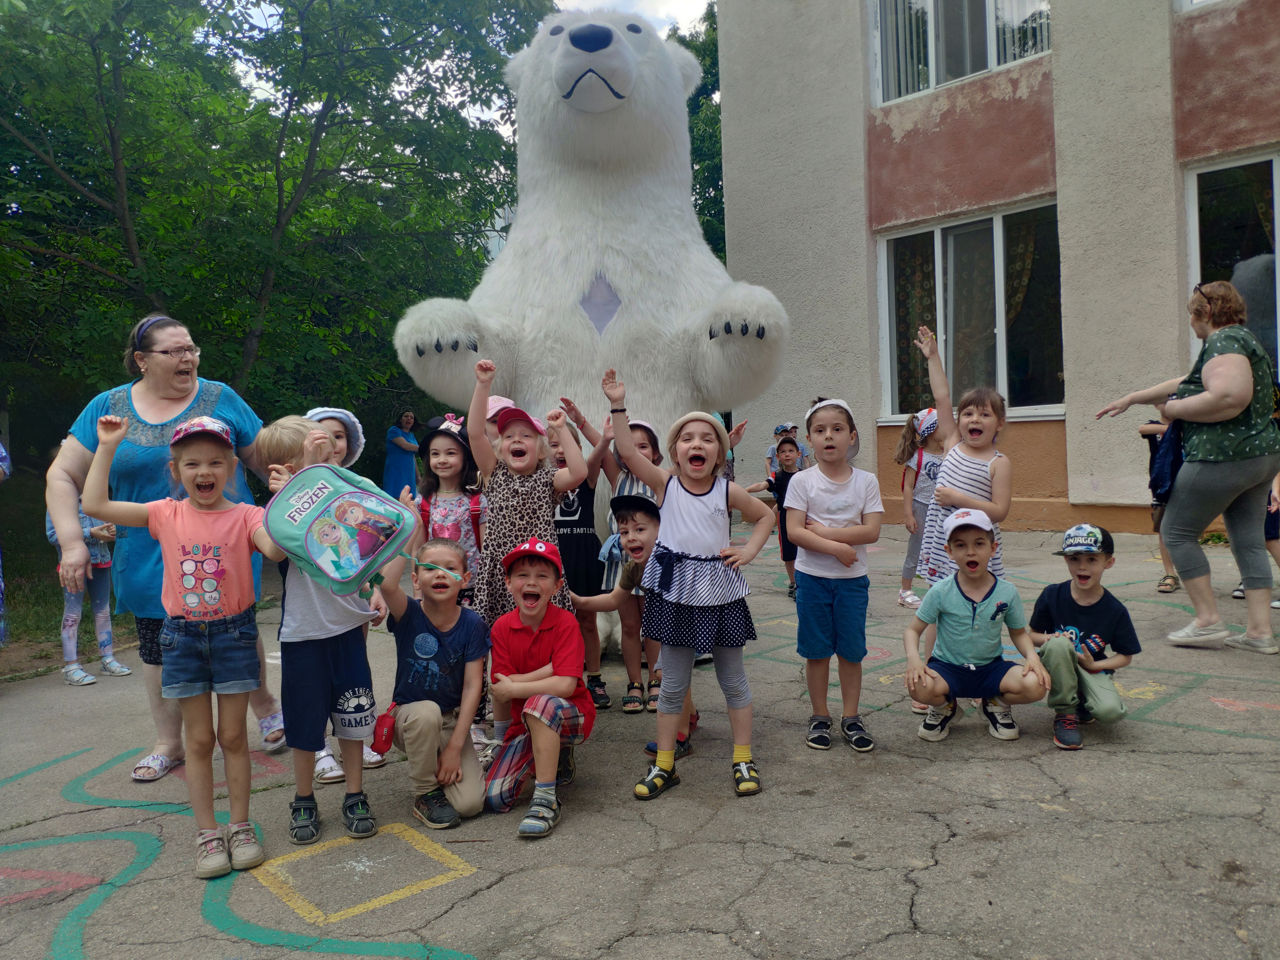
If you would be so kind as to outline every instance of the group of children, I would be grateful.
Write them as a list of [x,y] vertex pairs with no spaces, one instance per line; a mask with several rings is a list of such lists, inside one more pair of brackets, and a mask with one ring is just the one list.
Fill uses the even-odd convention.
[[[164,560],[163,694],[180,700],[188,736],[188,781],[197,827],[196,874],[208,878],[263,862],[262,844],[248,818],[249,770],[244,708],[259,679],[250,559],[253,550],[283,564],[281,694],[297,789],[289,807],[289,841],[306,845],[321,839],[322,822],[312,786],[330,726],[338,738],[345,791],[339,812],[348,837],[373,837],[378,826],[361,778],[375,724],[394,724],[389,740],[406,752],[413,815],[431,829],[451,828],[484,809],[510,811],[532,776],[533,797],[515,832],[526,839],[547,836],[562,817],[558,791],[575,777],[574,747],[590,737],[598,709],[608,708],[593,621],[596,611],[628,609],[640,628],[623,644],[629,683],[622,709],[640,709],[640,636],[648,647],[649,697],[657,716],[651,763],[632,790],[636,800],[652,800],[680,783],[675,761],[687,754],[698,717],[688,690],[696,656],[711,656],[733,738],[730,777],[737,797],[759,795],[763,782],[752,748],[752,699],[742,651],[755,637],[742,568],[760,554],[774,527],[773,511],[722,473],[732,442],[719,418],[696,410],[679,418],[666,433],[665,462],[654,427],[629,417],[625,386],[611,369],[601,381],[610,417],[596,430],[567,398],[542,421],[489,392],[497,368],[480,359],[467,423],[451,415],[428,423],[417,536],[382,569],[369,596],[336,594],[293,564],[263,528],[263,509],[226,500],[236,461],[226,426],[207,416],[182,423],[173,434],[171,472],[187,496],[144,504],[110,500],[106,475],[127,423],[109,415],[98,420],[99,446],[84,489],[84,511],[106,523],[146,527],[160,543]],[[906,634],[907,688],[925,715],[918,734],[929,741],[945,738],[963,697],[979,697],[994,737],[1017,737],[1008,706],[1050,697],[1059,747],[1078,748],[1082,702],[1095,719],[1114,720],[1124,709],[1107,676],[1139,650],[1126,612],[1100,585],[1114,549],[1107,532],[1086,524],[1068,531],[1063,546],[1072,580],[1043,591],[1028,626],[1015,589],[1001,578],[998,525],[1010,508],[1011,470],[993,444],[1004,421],[1002,399],[992,390],[969,391],[954,418],[936,343],[923,328],[918,344],[928,362],[936,406],[911,419],[902,450],[914,499],[933,482],[929,503],[909,507],[919,572],[934,585],[921,603],[904,568],[899,602],[916,610]],[[859,707],[869,588],[866,547],[879,538],[883,507],[874,475],[850,465],[859,444],[853,412],[844,400],[818,398],[803,418],[809,452],[784,429],[776,441],[773,489],[799,623],[798,642],[811,704],[806,745],[829,750],[835,726],[827,696],[833,655],[840,683],[840,736],[857,752],[876,746]],[[349,412],[324,408],[266,425],[255,442],[274,493],[310,464],[350,465],[359,424]],[[378,721],[366,646],[368,630],[385,616],[394,639],[397,663],[392,705]],[[616,537],[600,550],[590,505],[601,466],[614,489],[610,505]],[[219,827],[212,808],[212,755],[222,746],[231,807],[229,827]],[[472,718],[485,717],[484,698],[490,701],[496,752],[486,771],[472,744]],[[193,589],[184,561],[216,558],[217,589]],[[1002,623],[1026,662],[1002,660]],[[745,544],[729,539],[734,510],[750,527]],[[593,447],[584,459],[577,430]]]

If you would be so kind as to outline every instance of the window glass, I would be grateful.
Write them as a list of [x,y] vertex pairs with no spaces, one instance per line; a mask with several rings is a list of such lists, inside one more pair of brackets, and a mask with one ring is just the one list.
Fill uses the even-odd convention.
[[1061,403],[1064,397],[1061,327],[1060,272],[1056,205],[1004,216],[1005,306],[1006,354],[1008,385],[1007,399],[1011,407]]
[[1197,175],[1200,265],[1199,276],[1192,281],[1228,280],[1237,288],[1246,303],[1247,324],[1267,349],[1275,368],[1277,357],[1275,247],[1275,218],[1272,161],[1268,160]]
[[947,370],[954,401],[972,387],[997,383],[995,331],[995,283],[991,220],[985,220],[943,230],[943,247],[944,307],[947,329]]
[[896,99],[930,87],[928,40],[928,0],[880,0],[880,16],[879,21],[882,70],[882,96],[884,100]]
[[913,343],[921,324],[935,331],[937,324],[934,259],[934,233],[930,232],[893,239],[888,244],[890,271],[890,304],[895,351],[898,361],[895,379],[896,407],[898,411],[914,411],[931,405],[932,397],[928,382],[927,364]]
[[1050,47],[1050,25],[1048,0],[995,0],[995,13],[997,61],[1000,65],[1048,51]]
[[987,69],[987,25],[986,0],[952,0],[936,5],[936,25],[939,83],[955,80]]

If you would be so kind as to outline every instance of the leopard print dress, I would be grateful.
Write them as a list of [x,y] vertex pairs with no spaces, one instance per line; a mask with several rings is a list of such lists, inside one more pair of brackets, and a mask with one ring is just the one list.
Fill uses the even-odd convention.
[[[556,492],[554,485],[555,468],[545,463],[529,476],[513,474],[504,462],[499,459],[485,486],[488,508],[488,519],[475,595],[475,610],[491,628],[498,617],[516,608],[506,587],[502,561],[506,554],[532,536],[558,546],[554,520],[555,509],[563,494]],[[570,612],[574,611],[566,585],[552,597],[552,602]]]

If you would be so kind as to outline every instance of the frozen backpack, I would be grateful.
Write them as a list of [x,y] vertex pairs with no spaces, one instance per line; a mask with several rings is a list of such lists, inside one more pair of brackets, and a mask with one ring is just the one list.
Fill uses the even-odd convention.
[[265,507],[264,528],[271,539],[308,575],[340,596],[358,592],[367,581],[378,582],[380,569],[401,551],[414,534],[417,511],[391,498],[368,480],[348,470],[328,464],[316,464],[300,470],[271,499]]

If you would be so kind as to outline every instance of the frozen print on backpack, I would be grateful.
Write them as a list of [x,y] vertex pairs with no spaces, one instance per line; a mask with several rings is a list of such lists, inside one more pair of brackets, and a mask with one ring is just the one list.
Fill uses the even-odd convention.
[[399,529],[399,520],[378,512],[379,501],[370,495],[358,492],[347,492],[324,508],[312,522],[306,539],[308,552],[317,566],[334,579],[344,581],[357,574],[367,559],[374,555]]

